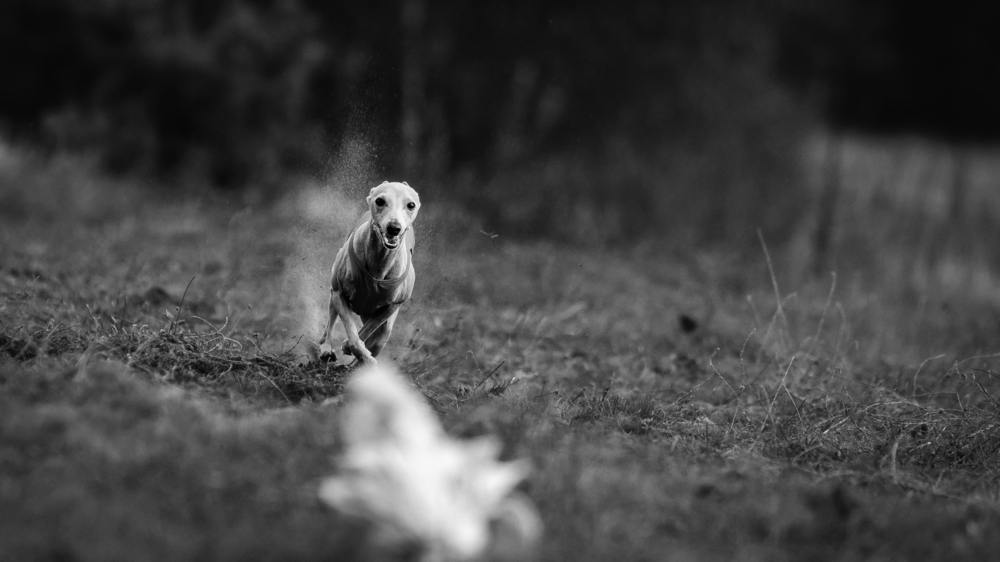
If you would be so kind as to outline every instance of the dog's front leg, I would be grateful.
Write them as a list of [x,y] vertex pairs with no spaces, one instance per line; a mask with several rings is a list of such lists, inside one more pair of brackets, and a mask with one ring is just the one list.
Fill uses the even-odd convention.
[[360,323],[357,317],[350,309],[347,303],[339,291],[333,290],[331,293],[331,309],[336,309],[336,312],[341,319],[343,323],[347,337],[347,342],[344,347],[344,351],[354,356],[358,361],[368,364],[373,364],[377,362],[374,357],[365,346],[359,335]]
[[373,356],[377,357],[385,345],[390,335],[399,311],[399,306],[395,305],[389,307],[385,313],[375,317],[367,319],[359,333],[359,337],[364,341],[367,348]]

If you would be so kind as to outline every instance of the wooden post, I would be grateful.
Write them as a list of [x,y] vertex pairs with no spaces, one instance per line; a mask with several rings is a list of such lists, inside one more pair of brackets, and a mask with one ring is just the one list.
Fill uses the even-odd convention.
[[817,220],[813,240],[813,252],[812,269],[814,274],[823,275],[832,263],[830,257],[834,236],[837,203],[839,199],[842,181],[841,172],[841,145],[840,140],[836,133],[829,133],[826,144],[823,183],[816,210]]
[[952,180],[949,206],[948,219],[950,226],[957,229],[962,225],[966,214],[966,203],[968,187],[968,183],[966,175],[966,161],[965,152],[962,147],[955,147],[951,149],[952,172]]

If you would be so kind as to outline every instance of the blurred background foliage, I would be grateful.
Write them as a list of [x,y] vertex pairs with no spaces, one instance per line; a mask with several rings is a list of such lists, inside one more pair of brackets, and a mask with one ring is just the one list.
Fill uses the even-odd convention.
[[0,23],[0,77],[0,122],[4,136],[54,152],[88,153],[113,172],[155,176],[164,187],[192,184],[280,193],[295,177],[330,178],[343,163],[340,155],[361,147],[367,176],[406,178],[432,198],[451,200],[477,211],[486,229],[596,243],[666,237],[695,242],[754,238],[756,227],[780,241],[818,221],[816,205],[824,205],[822,183],[810,190],[807,147],[817,131],[903,131],[941,137],[949,143],[983,142],[1000,131],[999,40],[984,4],[962,3],[943,11],[929,4],[898,1],[698,0],[611,2],[409,0],[358,2],[315,0],[98,0],[7,0]]

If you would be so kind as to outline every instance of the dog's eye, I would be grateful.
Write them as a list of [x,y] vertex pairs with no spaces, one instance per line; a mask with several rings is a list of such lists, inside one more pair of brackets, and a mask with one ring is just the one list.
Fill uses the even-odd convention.
[[375,199],[375,204],[377,207],[381,207],[385,206],[385,202],[384,198],[380,197],[379,197]]
[[408,210],[413,210],[416,208],[416,204],[415,203],[411,201],[412,202],[408,202],[406,206]]

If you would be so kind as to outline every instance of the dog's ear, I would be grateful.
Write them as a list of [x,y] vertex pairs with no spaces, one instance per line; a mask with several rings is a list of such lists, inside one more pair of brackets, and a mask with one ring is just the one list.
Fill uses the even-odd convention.
[[407,185],[405,186],[410,187],[410,185],[405,181],[400,182],[404,185]]

